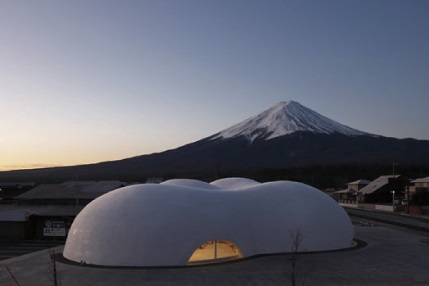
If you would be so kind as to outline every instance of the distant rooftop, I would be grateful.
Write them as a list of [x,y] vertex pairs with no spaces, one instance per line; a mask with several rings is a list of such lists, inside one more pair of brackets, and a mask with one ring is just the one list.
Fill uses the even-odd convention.
[[349,184],[354,185],[367,185],[371,183],[371,181],[363,179],[359,179],[359,180],[351,182],[347,183]]
[[412,181],[412,183],[429,183],[429,177],[424,177],[426,178],[420,178]]
[[64,183],[58,184],[42,184],[17,197],[17,199],[88,199],[93,199],[118,188],[122,187],[127,185],[127,183],[118,181],[69,181]]
[[389,183],[389,179],[395,178],[399,178],[401,176],[399,175],[384,175],[386,176],[381,176],[366,186],[362,188],[359,192],[365,194],[370,194],[376,191]]
[[52,204],[44,205],[39,204],[33,205],[25,205],[27,206],[13,204],[13,205],[6,204],[8,205],[0,205],[0,221],[27,221],[29,216],[33,215],[42,216],[76,216],[84,207],[80,205],[78,206],[72,205],[56,205]]

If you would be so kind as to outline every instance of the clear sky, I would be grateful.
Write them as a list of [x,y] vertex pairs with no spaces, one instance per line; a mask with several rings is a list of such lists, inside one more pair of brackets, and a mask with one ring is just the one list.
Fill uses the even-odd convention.
[[29,1],[2,0],[0,4],[0,170],[79,164],[119,159],[171,149],[202,139],[258,113],[281,101],[294,100],[338,122],[363,131],[391,137],[429,139],[429,1],[424,0],[290,1],[215,0],[211,1],[78,0],[68,1],[47,0]]

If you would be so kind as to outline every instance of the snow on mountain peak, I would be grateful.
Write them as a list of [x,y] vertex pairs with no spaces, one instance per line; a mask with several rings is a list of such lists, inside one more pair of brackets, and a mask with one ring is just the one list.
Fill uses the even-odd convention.
[[214,135],[211,139],[226,138],[231,138],[241,136],[246,136],[250,143],[257,138],[267,140],[299,131],[308,131],[318,133],[327,133],[325,134],[339,133],[351,136],[363,135],[367,133],[354,129],[334,121],[294,101],[281,102],[266,110],[261,113],[242,122],[224,130]]

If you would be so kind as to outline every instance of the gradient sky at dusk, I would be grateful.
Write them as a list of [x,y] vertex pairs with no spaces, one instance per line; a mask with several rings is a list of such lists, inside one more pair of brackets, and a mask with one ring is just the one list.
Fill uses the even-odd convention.
[[89,163],[118,159],[170,149],[204,138],[258,113],[281,101],[294,100],[338,122],[363,131],[390,137],[429,139],[429,1],[404,0],[268,1],[235,0],[215,1],[115,1],[101,0],[47,1],[18,1],[6,0],[0,2],[0,123],[0,170]]

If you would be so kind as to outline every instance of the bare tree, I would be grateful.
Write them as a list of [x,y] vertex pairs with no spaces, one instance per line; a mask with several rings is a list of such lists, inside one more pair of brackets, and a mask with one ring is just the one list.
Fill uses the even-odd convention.
[[50,265],[49,263],[50,276],[54,286],[60,286],[60,281],[58,273],[56,260],[55,257],[56,253],[54,248],[53,247],[50,253]]
[[288,262],[286,270],[286,275],[288,280],[292,286],[303,286],[309,273],[310,273],[311,269],[308,265],[304,265],[300,259],[301,249],[300,249],[302,242],[302,231],[297,227],[289,231],[290,233],[291,243],[288,255]]

